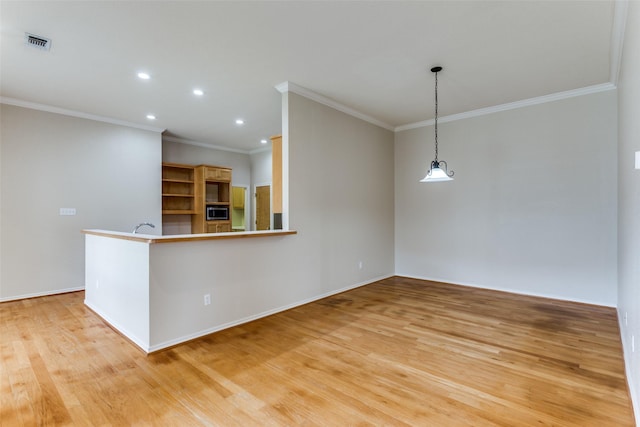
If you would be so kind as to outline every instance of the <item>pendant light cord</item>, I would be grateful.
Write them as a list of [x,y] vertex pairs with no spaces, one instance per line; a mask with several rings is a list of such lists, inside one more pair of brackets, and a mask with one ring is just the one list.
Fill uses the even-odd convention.
[[438,161],[438,72],[435,72],[435,158],[436,164]]

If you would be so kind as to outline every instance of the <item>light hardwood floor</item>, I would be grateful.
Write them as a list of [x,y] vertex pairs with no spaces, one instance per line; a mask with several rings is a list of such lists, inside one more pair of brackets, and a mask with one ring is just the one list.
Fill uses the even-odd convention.
[[345,426],[353,425],[428,426],[630,426],[635,424],[625,379],[618,327],[614,309],[394,277],[146,356],[83,306],[83,292],[4,303],[0,304],[0,425],[96,425]]

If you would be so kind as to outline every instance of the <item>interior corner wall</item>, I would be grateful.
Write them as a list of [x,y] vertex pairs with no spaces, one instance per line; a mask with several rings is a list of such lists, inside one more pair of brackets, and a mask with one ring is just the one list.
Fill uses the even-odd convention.
[[[2,252],[0,258],[0,301],[57,293],[84,288],[84,238],[81,229],[97,228],[129,232],[139,222],[152,222],[158,227],[148,233],[161,234],[161,137],[160,133],[8,105],[0,104],[1,127],[0,132],[0,233]],[[59,216],[59,208],[76,208],[76,216]]]
[[617,301],[617,250],[616,91],[612,90],[568,99],[439,124],[439,156],[455,171],[454,182],[420,183],[434,155],[433,126],[397,132],[395,146],[395,254],[397,274],[452,283],[610,306],[615,306]]
[[288,142],[289,229],[298,230],[296,260],[290,260],[304,281],[318,290],[338,289],[358,283],[362,284],[394,274],[393,229],[393,133],[389,131],[290,92],[283,95],[287,97],[288,114],[282,113],[288,121],[288,128],[282,133]]
[[618,162],[619,200],[618,219],[618,311],[629,387],[635,410],[636,421],[640,423],[640,351],[634,351],[634,346],[640,345],[640,273],[640,170],[635,169],[635,153],[640,151],[640,60],[640,15],[640,2],[628,1],[627,21],[618,87]]

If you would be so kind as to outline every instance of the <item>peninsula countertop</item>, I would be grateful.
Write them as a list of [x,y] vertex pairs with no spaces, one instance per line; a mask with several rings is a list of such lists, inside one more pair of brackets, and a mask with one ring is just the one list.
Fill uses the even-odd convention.
[[215,233],[193,234],[167,235],[155,235],[139,233],[124,232],[96,229],[85,229],[81,231],[84,234],[141,242],[151,244],[195,241],[208,240],[233,239],[250,238],[290,235],[297,234],[296,230],[273,230],[255,231],[235,232]]

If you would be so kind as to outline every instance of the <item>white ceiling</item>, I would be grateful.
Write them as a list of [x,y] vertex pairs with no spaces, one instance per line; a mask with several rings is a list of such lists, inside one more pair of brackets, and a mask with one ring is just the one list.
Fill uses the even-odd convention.
[[[439,75],[439,114],[444,116],[599,84],[611,81],[611,49],[615,46],[614,1],[262,1],[198,2],[186,1],[43,1],[0,1],[0,94],[3,98],[39,104],[165,129],[168,135],[191,141],[245,150],[260,149],[259,140],[281,132],[281,95],[274,87],[286,80],[375,119],[391,128],[433,118],[433,65],[445,67]],[[48,53],[24,45],[25,31],[52,39],[52,48]],[[206,95],[197,99],[191,92],[195,86],[204,89]],[[143,82],[135,76],[142,69],[153,77]],[[233,121],[240,116],[247,122],[240,128]],[[153,123],[144,118],[149,112],[158,116]]]

